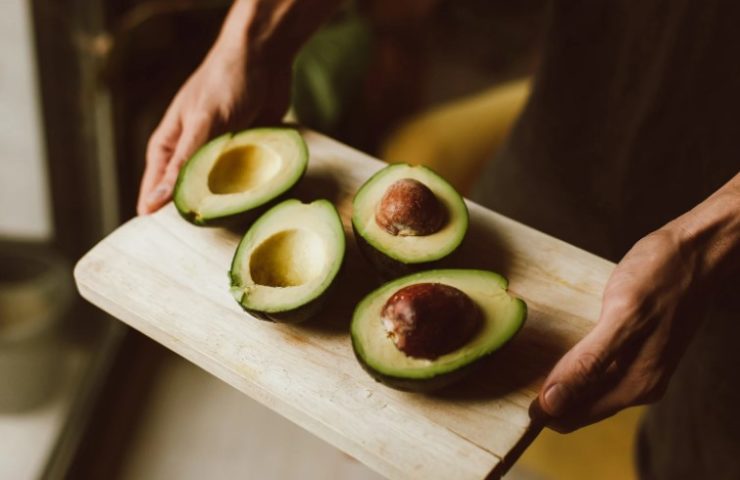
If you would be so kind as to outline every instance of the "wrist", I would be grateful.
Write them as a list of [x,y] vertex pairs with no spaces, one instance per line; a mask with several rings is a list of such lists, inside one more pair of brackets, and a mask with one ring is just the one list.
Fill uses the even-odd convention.
[[694,276],[697,281],[710,287],[714,286],[728,276],[740,270],[740,174],[692,210],[672,221],[664,227],[672,233],[679,243],[679,247],[692,268]]
[[295,0],[236,0],[229,12],[215,45],[214,50],[242,56],[251,62],[256,61],[266,66],[290,64],[301,46],[334,10],[339,3],[339,0],[321,0],[310,2]]
[[248,51],[249,45],[247,33],[248,27],[253,20],[255,12],[255,2],[247,0],[235,0],[225,19],[220,32],[211,50],[211,54],[246,57]]

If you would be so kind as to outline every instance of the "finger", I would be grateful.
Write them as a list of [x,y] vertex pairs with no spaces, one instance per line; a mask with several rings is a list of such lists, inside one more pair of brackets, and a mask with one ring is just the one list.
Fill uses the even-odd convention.
[[207,139],[210,133],[209,122],[206,116],[199,116],[192,117],[185,123],[176,148],[167,165],[161,178],[145,200],[146,204],[146,209],[150,212],[156,211],[169,201],[180,170],[185,161],[191,157],[199,147],[203,145]]
[[633,400],[628,394],[627,386],[632,380],[631,375],[618,367],[615,361],[611,371],[606,374],[610,378],[602,382],[599,389],[594,388],[589,393],[589,398],[579,404],[578,408],[572,409],[559,417],[551,418],[547,425],[551,428],[561,433],[568,433],[583,427],[610,417],[627,406],[634,405]]
[[678,361],[678,357],[672,355],[668,343],[668,326],[664,324],[653,330],[648,338],[635,337],[618,352],[612,365],[614,374],[605,382],[605,387],[576,411],[565,415],[550,422],[549,426],[559,432],[566,433],[607,418],[628,407],[650,403],[660,398],[665,390],[669,376]]
[[663,369],[647,371],[637,367],[631,369],[599,397],[594,399],[578,411],[552,420],[547,426],[561,433],[567,433],[602,420],[611,416],[628,407],[650,403],[658,400],[665,390],[668,377]]
[[[599,320],[593,330],[569,351],[557,364],[546,380],[538,398],[542,410],[552,417],[560,417],[585,404],[608,389],[615,380],[613,374],[619,372],[613,368],[614,361],[627,350],[634,350],[645,333],[642,328],[643,322],[629,322],[639,315],[635,307],[638,303],[628,296],[622,295],[605,296]],[[641,328],[633,328],[636,324]],[[611,374],[607,375],[609,369]]]
[[151,136],[147,147],[145,169],[142,178],[137,204],[137,213],[140,215],[150,213],[146,200],[150,195],[163,176],[169,160],[173,153],[181,132],[181,125],[178,118],[168,114],[167,113],[158,127]]
[[551,417],[559,417],[574,409],[578,405],[584,403],[588,397],[593,396],[603,381],[603,377],[614,358],[616,346],[610,341],[612,337],[611,332],[597,326],[595,329],[567,353],[556,365],[546,380],[538,398],[542,410]]
[[147,199],[152,193],[156,186],[161,180],[165,172],[169,160],[173,153],[174,149],[168,145],[156,143],[156,141],[153,137],[148,148],[147,160],[142,178],[137,205],[137,213],[141,215],[150,213],[147,203]]
[[550,419],[547,425],[549,428],[563,434],[570,433],[579,429],[598,422],[610,417],[622,410],[626,406],[616,406],[620,403],[614,398],[610,397],[611,401],[608,403],[601,403],[598,407],[590,408],[586,411],[582,411],[575,414]]

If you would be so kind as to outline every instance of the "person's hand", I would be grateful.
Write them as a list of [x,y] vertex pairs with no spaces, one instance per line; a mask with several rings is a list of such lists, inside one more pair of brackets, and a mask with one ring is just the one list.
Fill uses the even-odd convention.
[[700,320],[698,305],[703,287],[699,283],[699,252],[684,240],[683,230],[676,228],[664,228],[645,237],[635,244],[614,270],[605,288],[600,319],[592,331],[563,357],[547,378],[533,408],[546,414],[549,427],[561,432],[568,432],[603,419],[627,407],[655,401],[661,397],[677,364]]
[[217,44],[205,60],[182,87],[175,97],[159,125],[151,136],[147,147],[145,172],[142,179],[137,208],[138,214],[146,214],[156,211],[170,199],[181,166],[192,154],[210,138],[227,131],[246,128],[254,124],[271,124],[279,122],[287,109],[290,97],[291,61],[280,62],[278,67],[249,59],[245,48],[226,47]]
[[210,138],[226,131],[246,128],[254,124],[273,124],[281,120],[289,104],[293,58],[300,47],[339,5],[340,0],[315,0],[311,2],[301,2],[293,0],[234,0],[226,18],[218,39],[206,58],[175,96],[163,119],[151,137],[147,148],[145,172],[142,179],[137,208],[139,214],[152,213],[170,200],[181,165]]

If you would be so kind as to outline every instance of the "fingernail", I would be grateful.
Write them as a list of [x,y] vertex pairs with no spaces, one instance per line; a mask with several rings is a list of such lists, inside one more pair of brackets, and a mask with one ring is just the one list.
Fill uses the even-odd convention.
[[540,403],[539,398],[535,398],[530,404],[528,411],[530,418],[534,421],[538,421],[543,419],[547,419],[551,416],[544,411]]
[[146,201],[148,205],[158,202],[166,196],[168,192],[168,188],[164,186],[159,186],[149,194]]
[[565,408],[568,400],[566,389],[560,384],[554,384],[548,388],[544,395],[545,406],[551,416],[557,416],[561,414]]

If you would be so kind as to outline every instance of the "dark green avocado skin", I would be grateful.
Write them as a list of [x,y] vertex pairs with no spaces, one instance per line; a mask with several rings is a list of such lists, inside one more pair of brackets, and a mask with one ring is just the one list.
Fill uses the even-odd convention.
[[[322,310],[327,301],[329,300],[336,288],[337,280],[339,280],[340,273],[331,285],[315,299],[304,305],[295,309],[279,312],[265,312],[248,308],[244,306],[242,302],[238,302],[242,309],[257,319],[275,323],[283,323],[292,324],[301,323],[309,320]],[[232,286],[235,284],[232,278]]]
[[373,378],[380,383],[392,388],[403,391],[417,393],[431,393],[445,388],[461,380],[465,377],[472,373],[475,369],[485,357],[474,363],[470,364],[448,373],[425,379],[413,379],[386,375],[377,371],[368,365],[361,356],[357,354],[357,350],[354,346],[354,338],[353,341],[353,349],[356,358],[364,370]]
[[256,220],[262,211],[262,207],[258,207],[258,208],[238,214],[227,216],[214,218],[205,220],[197,217],[196,212],[178,210],[179,214],[186,220],[192,224],[199,226],[210,227],[218,227],[230,229],[235,229],[246,226]]
[[421,271],[435,269],[443,268],[448,265],[450,260],[454,260],[454,255],[459,249],[459,247],[444,258],[437,261],[410,264],[404,263],[389,256],[366,241],[362,235],[357,231],[356,227],[352,223],[353,235],[360,251],[365,258],[373,267],[378,273],[382,281],[389,281],[403,276]]
[[329,291],[323,293],[316,299],[296,309],[280,312],[265,312],[249,309],[240,303],[243,310],[259,320],[267,321],[275,323],[283,323],[292,324],[305,322],[314,316],[323,306],[327,298]]
[[[205,220],[200,218],[192,211],[182,209],[175,203],[176,208],[181,217],[190,223],[198,226],[226,228],[235,231],[239,231],[245,229],[272,207],[291,197],[294,186],[290,189],[277,197],[264,204],[243,212],[236,213],[231,215],[213,218]],[[302,180],[303,176],[296,181],[296,185]]]

